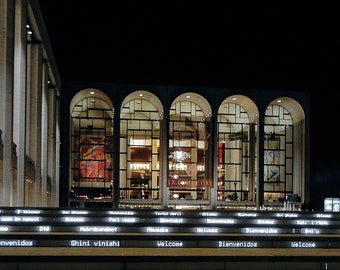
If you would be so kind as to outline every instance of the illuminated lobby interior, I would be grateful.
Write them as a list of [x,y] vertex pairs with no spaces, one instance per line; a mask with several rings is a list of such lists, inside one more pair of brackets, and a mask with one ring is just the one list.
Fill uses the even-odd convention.
[[[99,87],[83,88],[83,84],[72,83],[65,86],[66,101],[64,123],[71,123],[64,129],[63,138],[67,143],[62,145],[63,166],[69,179],[62,190],[70,190],[69,207],[97,207],[175,209],[284,209],[299,210],[303,201],[308,201],[308,159],[306,155],[308,148],[308,129],[305,124],[308,119],[308,96],[300,93],[256,91],[172,86],[156,86],[108,84],[101,86],[106,92]],[[164,92],[166,97],[161,99],[159,94]],[[264,96],[268,101],[263,103]]]

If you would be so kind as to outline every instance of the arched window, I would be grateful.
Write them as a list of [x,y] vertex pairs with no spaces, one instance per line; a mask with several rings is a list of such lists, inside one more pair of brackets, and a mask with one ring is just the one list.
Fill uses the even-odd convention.
[[305,189],[304,184],[304,140],[304,113],[301,106],[295,101],[290,98],[281,97],[270,103],[265,112],[264,137],[264,182],[264,202],[278,201],[282,201],[288,198],[294,201],[300,201]]
[[155,96],[147,91],[137,91],[132,93],[124,100],[120,114],[120,182],[119,186],[120,192],[120,205],[129,204],[151,204],[160,203],[160,198],[161,194],[160,189],[161,184],[159,177],[160,170],[159,166],[160,152],[160,124],[163,110],[160,102]]
[[218,144],[218,176],[217,200],[220,205],[228,205],[229,202],[246,201],[250,202],[255,201],[256,175],[257,162],[256,155],[256,140],[258,113],[254,103],[247,97],[238,95],[234,95],[224,100],[220,106],[218,111],[217,122]]
[[107,201],[112,202],[113,172],[113,107],[108,97],[102,92],[96,89],[87,89],[78,93],[73,99],[71,103],[71,134],[72,138],[71,153],[71,200],[76,201],[83,202],[84,206],[91,202],[95,201],[102,202]]
[[211,174],[211,146],[209,149],[209,140],[211,136],[211,110],[209,105],[204,98],[194,93],[187,93],[178,97],[173,103],[170,109],[169,116],[169,151],[168,162],[169,166],[168,183],[170,204],[178,205],[182,202],[185,204],[208,204],[211,196],[210,190],[213,185]]

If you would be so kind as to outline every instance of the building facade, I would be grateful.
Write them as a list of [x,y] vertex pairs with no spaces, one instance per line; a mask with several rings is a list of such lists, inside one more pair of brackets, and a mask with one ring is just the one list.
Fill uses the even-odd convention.
[[40,9],[36,1],[18,0],[0,0],[0,128],[0,206],[51,207],[59,206],[59,182],[60,126],[59,122],[60,108],[60,91],[61,83]]
[[304,201],[309,201],[309,152],[309,95],[301,92],[251,90],[164,85],[104,84],[73,82],[64,84],[62,99],[64,103],[63,109],[62,150],[62,206],[70,207],[158,208],[165,209],[224,209],[233,208],[260,209],[264,207],[270,209],[279,209],[292,203],[294,208]]
[[39,6],[35,0],[0,0],[1,30],[0,70],[1,74],[0,105],[0,206],[102,208],[212,209],[244,208],[249,209],[296,207],[302,202],[309,201],[310,180],[309,173],[309,139],[310,107],[309,94],[303,92],[164,85],[146,85],[111,83],[65,82],[62,86]]

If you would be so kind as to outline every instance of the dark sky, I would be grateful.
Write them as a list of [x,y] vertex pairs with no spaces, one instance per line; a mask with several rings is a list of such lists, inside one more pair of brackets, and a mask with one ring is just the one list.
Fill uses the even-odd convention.
[[224,1],[187,1],[111,1],[103,0],[89,1],[39,0],[41,8],[60,74],[63,81],[115,82],[132,83],[165,84],[235,88],[302,91],[311,93],[311,176],[314,190],[326,197],[340,197],[340,136],[338,136],[338,106],[336,96],[339,90],[340,30],[340,17],[335,6],[320,6],[273,8],[229,8]]

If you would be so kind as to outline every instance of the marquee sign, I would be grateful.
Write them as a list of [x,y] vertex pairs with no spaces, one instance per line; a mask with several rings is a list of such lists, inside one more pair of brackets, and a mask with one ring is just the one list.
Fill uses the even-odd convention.
[[0,248],[15,247],[21,248],[36,247],[59,247],[128,248],[132,247],[139,248],[149,247],[154,248],[242,248],[293,248],[313,249],[317,248],[332,249],[340,249],[340,214],[322,212],[280,212],[260,211],[256,212],[236,211],[203,211],[149,210],[81,210],[46,208],[27,209],[17,208],[2,208],[0,212]]

